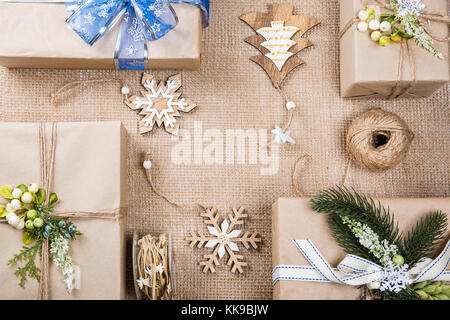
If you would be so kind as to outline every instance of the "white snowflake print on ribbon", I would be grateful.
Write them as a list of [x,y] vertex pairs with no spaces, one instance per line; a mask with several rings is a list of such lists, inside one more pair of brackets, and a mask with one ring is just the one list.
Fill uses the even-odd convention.
[[151,29],[152,29],[154,33],[160,32],[160,24],[159,24],[155,22],[151,27]]
[[99,17],[106,18],[109,16],[108,12],[115,4],[114,0],[111,0],[106,3],[101,5],[100,8],[100,10],[98,14]]
[[276,143],[280,144],[284,144],[287,142],[291,144],[295,144],[296,143],[294,139],[290,136],[290,131],[288,131],[284,132],[282,128],[277,125],[275,125],[275,130],[274,128],[271,132],[275,135],[274,139]]
[[265,55],[275,64],[279,71],[281,71],[286,61],[294,54],[288,50],[295,45],[297,45],[295,41],[290,39],[301,29],[293,26],[284,26],[285,22],[283,21],[271,21],[271,27],[266,27],[258,29],[256,32],[263,36],[267,40],[261,43],[261,45],[270,51]]
[[135,42],[144,41],[144,35],[141,27],[139,23],[137,18],[133,18],[131,26],[127,29],[127,33],[131,36]]
[[162,81],[157,84],[155,78],[151,75],[144,73],[142,83],[145,89],[141,91],[142,97],[132,96],[124,102],[133,110],[141,110],[139,114],[145,117],[139,123],[139,132],[142,134],[152,131],[155,124],[160,127],[164,125],[166,131],[174,135],[178,134],[180,123],[176,118],[181,116],[180,112],[189,112],[195,108],[196,104],[189,100],[181,97],[181,92],[176,92],[181,88],[182,80],[180,74],[174,75],[167,80],[165,86]]
[[93,25],[94,22],[96,18],[92,16],[93,15],[89,12],[86,16],[85,14],[84,17],[85,21],[91,25]]
[[130,56],[135,56],[135,55],[137,51],[136,47],[135,49],[133,45],[130,45],[130,46],[126,48],[127,55]]
[[159,1],[159,0],[149,6],[149,9],[154,13],[156,17],[159,17],[164,14],[168,12],[167,8],[168,7],[161,2],[163,1]]
[[207,226],[209,232],[211,236],[205,236],[200,230],[196,233],[191,230],[191,236],[185,239],[190,242],[190,246],[194,247],[197,243],[197,247],[213,248],[213,252],[204,256],[205,260],[200,262],[200,265],[203,266],[203,272],[215,272],[215,266],[219,265],[219,262],[227,252],[229,256],[227,265],[231,267],[231,273],[238,271],[243,274],[243,267],[247,267],[247,263],[243,261],[244,257],[236,253],[239,251],[238,243],[242,244],[246,249],[250,249],[250,244],[255,250],[258,246],[258,244],[262,241],[256,232],[245,231],[241,237],[243,230],[235,230],[235,227],[244,223],[243,219],[247,217],[243,208],[237,209],[233,209],[233,213],[219,225],[220,216],[215,208],[211,208],[200,214],[205,218],[204,222]]

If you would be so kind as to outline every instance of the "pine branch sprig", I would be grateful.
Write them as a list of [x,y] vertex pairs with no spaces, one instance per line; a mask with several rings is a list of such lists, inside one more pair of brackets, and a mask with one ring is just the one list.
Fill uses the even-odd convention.
[[28,276],[35,279],[38,281],[40,280],[40,269],[36,266],[35,261],[37,255],[41,256],[42,252],[42,241],[37,241],[31,246],[23,246],[20,253],[14,255],[13,258],[8,261],[8,265],[13,265],[18,263],[24,261],[26,262],[24,266],[18,267],[14,273],[16,276],[20,278],[19,286],[23,288],[27,277]]
[[[311,200],[313,210],[322,213],[343,216],[348,216],[352,219],[368,225],[373,230],[382,238],[399,247],[401,246],[401,236],[398,225],[395,221],[394,216],[390,214],[389,209],[384,208],[378,200],[377,205],[372,198],[358,194],[353,188],[351,191],[345,187],[338,187],[324,190]],[[330,220],[337,222],[339,220]]]
[[405,262],[411,266],[415,265],[422,257],[430,257],[438,248],[442,240],[444,240],[447,229],[447,215],[440,211],[435,211],[421,218],[403,240],[403,244],[401,247],[401,253],[405,260]]
[[371,296],[379,300],[421,300],[420,296],[412,289],[411,288],[407,288],[400,291],[401,292],[385,291],[384,292],[377,290],[371,290],[369,291]]
[[328,224],[331,231],[331,234],[340,246],[344,249],[347,254],[351,254],[356,255],[362,258],[373,261],[377,259],[373,256],[368,249],[361,245],[359,241],[348,227],[347,225],[343,224],[340,216],[336,215],[328,215]]

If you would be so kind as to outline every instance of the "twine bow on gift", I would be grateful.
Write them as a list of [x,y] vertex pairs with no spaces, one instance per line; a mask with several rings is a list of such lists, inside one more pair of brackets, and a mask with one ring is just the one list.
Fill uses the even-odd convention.
[[436,259],[432,260],[428,258],[423,259],[409,270],[387,268],[357,256],[349,254],[340,262],[337,268],[332,268],[310,239],[306,240],[293,240],[293,242],[303,255],[309,262],[312,266],[280,265],[276,266],[272,274],[273,278],[273,285],[280,280],[312,281],[313,282],[332,282],[346,285],[357,286],[366,285],[376,281],[381,281],[381,289],[386,288],[391,290],[395,290],[402,286],[430,280],[441,281],[450,281],[450,271],[446,271],[450,260],[450,240],[446,245],[444,249]]
[[[391,99],[401,98],[406,96],[410,96],[416,98],[421,98],[409,91],[416,85],[416,72],[414,55],[411,47],[410,40],[412,39],[405,39],[405,45],[401,42],[400,46],[399,59],[396,83],[389,94],[386,94],[360,84],[358,85],[373,92],[373,94],[360,96],[358,97],[384,97],[390,100]],[[420,16],[417,17],[426,33],[434,40],[440,42],[445,42],[450,41],[450,37],[439,37],[433,34],[426,25],[425,21],[432,21],[441,23],[450,24],[450,19],[444,14],[439,12],[422,10]],[[403,75],[402,71],[405,58],[404,55],[405,47],[406,46],[407,57],[409,64],[411,80],[409,80],[406,87],[402,87],[401,83]],[[339,33],[339,39],[341,39],[352,26],[359,21],[357,16],[346,23]],[[390,12],[394,13],[394,10],[388,2],[390,0],[375,0],[380,6]],[[364,4],[367,1],[363,1]]]
[[[47,190],[51,190],[53,182],[53,177],[57,136],[57,124],[52,122],[50,137],[47,137],[45,122],[39,125],[39,132],[38,137],[39,141],[40,163],[40,182],[42,187]],[[41,274],[39,282],[39,291],[38,298],[41,300],[47,300],[49,296],[48,282],[49,280],[49,257],[48,238],[43,243],[40,270],[41,268]],[[72,210],[68,212],[55,212],[54,215],[61,217],[84,218],[117,219],[121,218],[120,212],[121,212],[120,208],[116,208],[109,210],[103,210],[92,212]],[[49,192],[47,192],[47,197],[46,201],[48,201]]]

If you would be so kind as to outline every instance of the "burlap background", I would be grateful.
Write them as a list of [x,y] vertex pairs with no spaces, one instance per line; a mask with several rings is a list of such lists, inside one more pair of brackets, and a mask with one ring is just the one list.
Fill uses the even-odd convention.
[[[131,206],[127,222],[127,238],[131,239],[132,232],[159,234],[171,230],[174,235],[177,297],[187,299],[270,299],[272,295],[271,280],[271,205],[279,196],[295,196],[290,178],[293,165],[299,156],[310,153],[313,162],[299,182],[306,195],[311,195],[326,187],[339,183],[342,179],[347,158],[344,147],[344,139],[347,126],[356,115],[373,107],[380,107],[397,113],[406,120],[417,136],[406,160],[396,169],[380,174],[371,174],[352,165],[347,182],[358,190],[382,197],[425,197],[450,195],[449,166],[448,161],[450,140],[448,99],[448,87],[443,88],[429,99],[386,101],[381,100],[355,101],[344,100],[339,97],[339,75],[338,34],[339,1],[286,1],[296,5],[296,12],[319,17],[324,22],[306,35],[316,45],[299,54],[308,63],[295,71],[285,80],[284,87],[298,106],[292,132],[297,145],[282,146],[279,173],[271,176],[260,176],[260,165],[174,165],[171,160],[171,150],[176,143],[169,134],[160,129],[149,135],[141,136],[137,135],[137,115],[122,104],[118,85],[114,84],[84,88],[57,108],[50,107],[49,94],[69,81],[117,76],[125,80],[133,91],[138,90],[141,72],[80,70],[12,70],[0,69],[0,119],[8,121],[89,121],[122,120],[129,132],[128,183]],[[201,121],[204,129],[218,129],[222,132],[230,128],[271,128],[276,123],[281,124],[286,114],[280,98],[262,69],[248,59],[257,51],[242,41],[254,32],[237,18],[242,14],[251,11],[266,11],[265,1],[212,0],[211,24],[204,34],[205,46],[202,67],[198,72],[183,72],[185,95],[198,103],[198,109],[182,118],[182,128],[193,130],[194,121]],[[177,201],[197,200],[205,204],[217,206],[222,214],[228,214],[232,206],[243,206],[248,209],[249,219],[244,227],[260,232],[265,241],[259,250],[244,253],[250,265],[244,275],[231,275],[226,266],[219,266],[217,274],[204,274],[197,263],[206,251],[190,248],[184,240],[189,230],[205,230],[197,209],[183,210],[174,208],[151,192],[141,166],[142,152],[150,152],[153,156],[156,182],[165,193],[172,194]],[[131,271],[128,267],[129,299],[134,297]],[[174,72],[156,72],[162,78]]]

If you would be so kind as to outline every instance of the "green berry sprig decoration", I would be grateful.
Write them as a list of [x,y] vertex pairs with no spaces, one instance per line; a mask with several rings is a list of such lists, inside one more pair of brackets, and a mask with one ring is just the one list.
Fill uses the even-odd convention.
[[445,57],[436,48],[434,44],[433,39],[424,28],[418,18],[425,6],[420,0],[390,0],[390,6],[392,13],[379,14],[379,8],[372,6],[358,12],[358,18],[357,29],[362,32],[370,31],[370,36],[373,41],[378,42],[380,46],[385,46],[389,45],[391,41],[402,44],[404,40],[414,39],[417,44],[441,59]]
[[413,288],[416,294],[420,296],[424,300],[450,300],[450,285],[439,281],[427,281],[416,284]]
[[58,201],[58,197],[56,193],[52,193],[47,197],[47,191],[43,188],[39,188],[37,184],[33,184],[27,185],[21,184],[15,188],[9,185],[4,185],[0,186],[0,196],[7,202],[0,204],[0,219],[6,219],[9,225],[24,232],[22,238],[23,244],[22,249],[8,261],[8,265],[19,265],[14,274],[20,279],[19,286],[24,287],[27,277],[40,281],[40,270],[36,263],[37,256],[42,256],[42,246],[43,242],[48,240],[50,245],[50,253],[53,254],[55,264],[62,269],[68,290],[71,291],[73,287],[73,268],[70,256],[68,254],[68,241],[76,238],[76,236],[81,234],[73,223],[64,218],[51,215]]

